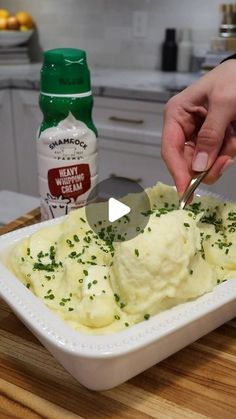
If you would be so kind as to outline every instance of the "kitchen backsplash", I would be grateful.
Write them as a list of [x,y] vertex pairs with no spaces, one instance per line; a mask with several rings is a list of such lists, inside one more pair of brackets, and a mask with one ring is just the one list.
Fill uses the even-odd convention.
[[30,12],[36,21],[38,27],[40,43],[43,49],[66,46],[83,48],[88,52],[90,67],[110,67],[152,69],[160,67],[160,46],[164,36],[165,27],[191,27],[193,32],[193,40],[195,48],[206,49],[212,36],[216,35],[219,24],[219,5],[222,0],[96,0],[0,0],[0,8],[7,8],[14,12],[18,10],[26,10]]

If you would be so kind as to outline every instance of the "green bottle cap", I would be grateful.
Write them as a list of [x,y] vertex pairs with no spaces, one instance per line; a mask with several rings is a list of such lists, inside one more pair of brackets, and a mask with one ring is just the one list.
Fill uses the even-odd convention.
[[77,49],[67,48],[61,48],[59,49],[55,49],[49,50],[44,53],[44,60],[41,72],[41,89],[42,93],[53,94],[51,95],[58,94],[79,94],[91,91],[90,74],[87,64],[85,51]]

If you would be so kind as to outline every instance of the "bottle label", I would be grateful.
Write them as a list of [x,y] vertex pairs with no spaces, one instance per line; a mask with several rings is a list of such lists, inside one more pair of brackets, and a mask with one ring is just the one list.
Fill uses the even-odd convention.
[[50,192],[52,196],[58,197],[62,196],[66,198],[76,198],[89,190],[91,186],[90,171],[89,164],[79,164],[71,166],[63,166],[58,168],[50,169],[48,172],[48,183]]
[[54,218],[66,214],[71,210],[84,205],[91,190],[97,184],[97,140],[96,136],[92,130],[88,128],[86,124],[78,120],[70,113],[66,119],[62,121],[55,127],[48,128],[41,133],[37,141],[39,185],[41,200],[41,211],[43,219]]

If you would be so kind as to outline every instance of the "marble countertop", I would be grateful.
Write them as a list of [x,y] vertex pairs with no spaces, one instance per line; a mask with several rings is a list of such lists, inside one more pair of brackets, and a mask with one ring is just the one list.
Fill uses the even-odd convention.
[[[200,77],[200,74],[194,73],[164,73],[160,71],[150,70],[136,70],[114,69],[97,69],[91,70],[92,87],[94,95],[132,99],[165,102],[175,93],[182,90]],[[29,64],[31,65],[0,66],[0,89],[7,88],[27,89],[34,90],[39,90],[39,81],[41,64]]]

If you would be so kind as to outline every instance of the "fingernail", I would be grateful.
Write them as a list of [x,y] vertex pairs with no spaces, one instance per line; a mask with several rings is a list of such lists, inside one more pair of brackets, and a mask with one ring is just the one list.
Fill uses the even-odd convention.
[[221,169],[220,174],[222,174],[227,170],[233,165],[234,161],[233,159],[228,159],[225,163]]
[[207,169],[208,157],[208,153],[204,152],[199,152],[196,156],[193,162],[192,167],[193,170],[199,172],[203,171]]

